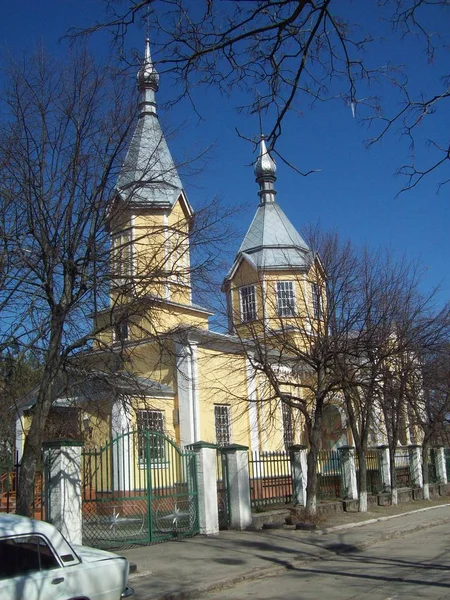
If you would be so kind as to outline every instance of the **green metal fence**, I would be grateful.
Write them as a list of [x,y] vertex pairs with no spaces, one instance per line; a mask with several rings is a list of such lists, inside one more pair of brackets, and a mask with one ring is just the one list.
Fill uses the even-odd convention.
[[342,467],[340,454],[338,451],[326,450],[320,450],[318,454],[317,467],[317,497],[320,499],[340,498],[346,495],[345,489],[344,491],[341,486],[342,480]]
[[217,497],[218,507],[219,529],[226,529],[230,526],[231,510],[229,496],[228,462],[228,455],[219,448],[217,450]]
[[[365,451],[364,455],[366,466],[366,478],[367,492],[368,494],[375,495],[383,491],[383,485],[380,466],[381,454],[378,449],[369,449]],[[355,455],[355,463],[357,479],[359,486],[359,460],[357,455]]]
[[159,432],[146,430],[125,432],[101,448],[88,450],[82,453],[83,509],[83,544],[104,548],[118,548],[135,544],[141,545],[194,535],[199,532],[196,462],[196,453],[179,450],[173,441]]
[[435,484],[439,483],[439,479],[437,474],[436,463],[436,451],[433,447],[428,450],[427,460],[428,478],[428,484]]
[[288,503],[292,501],[292,489],[291,466],[289,454],[283,451],[275,452],[249,452],[249,475],[250,481],[251,503],[252,507],[260,507],[278,504]]
[[410,467],[409,449],[407,448],[397,448],[395,454],[394,465],[395,463],[396,485],[399,488],[410,488],[412,485]]

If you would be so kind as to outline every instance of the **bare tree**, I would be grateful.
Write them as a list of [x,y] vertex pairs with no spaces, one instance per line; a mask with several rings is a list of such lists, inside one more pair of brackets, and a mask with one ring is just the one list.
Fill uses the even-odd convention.
[[[307,514],[315,515],[317,500],[317,466],[324,433],[324,412],[331,404],[342,405],[341,378],[334,368],[337,354],[341,352],[343,344],[358,323],[358,315],[352,308],[355,291],[356,258],[350,243],[342,244],[336,235],[321,234],[316,231],[310,242],[311,251],[309,264],[306,270],[293,271],[300,296],[296,305],[281,307],[276,298],[263,292],[261,301],[262,307],[257,320],[236,328],[253,369],[258,386],[264,388],[256,401],[268,407],[282,406],[301,414],[306,434],[304,442],[308,444],[307,471]],[[260,273],[262,289],[273,289],[271,275],[269,271]],[[240,315],[235,315],[234,322],[239,323]],[[270,413],[266,407],[266,416]]]
[[[30,514],[35,471],[51,407],[62,381],[77,370],[82,374],[95,367],[95,350],[109,351],[120,361],[104,359],[102,369],[132,369],[130,345],[120,337],[120,319],[125,315],[134,325],[136,338],[159,340],[159,324],[153,307],[158,306],[157,289],[176,279],[200,278],[214,261],[214,256],[229,232],[214,207],[172,224],[167,232],[163,226],[153,228],[152,241],[140,257],[139,245],[149,232],[135,238],[138,267],[133,273],[126,270],[131,241],[111,245],[111,235],[125,217],[128,205],[143,184],[159,180],[161,173],[156,173],[157,157],[152,157],[126,200],[114,203],[115,187],[129,140],[137,104],[124,77],[111,68],[97,64],[83,48],[61,63],[39,50],[20,65],[12,61],[9,70],[9,80],[2,97],[4,117],[0,127],[0,199],[2,258],[0,305],[5,326],[2,332],[5,346],[13,342],[20,352],[33,351],[42,366],[30,427],[26,437],[20,472],[17,511],[23,514]],[[195,252],[199,249],[195,268],[185,259],[189,251]],[[112,345],[114,329],[119,336]]]
[[[371,144],[395,129],[410,140],[411,158],[398,171],[407,177],[404,189],[414,187],[428,174],[448,166],[448,139],[434,131],[428,146],[429,164],[424,167],[416,163],[415,150],[420,142],[419,126],[445,110],[445,101],[449,98],[448,81],[449,74],[445,67],[435,77],[435,90],[421,94],[415,90],[416,63],[396,65],[395,46],[410,38],[427,54],[431,69],[436,70],[439,56],[445,65],[448,40],[447,22],[449,8],[447,0],[381,0],[365,8],[367,18],[365,23],[359,23],[352,8],[335,0],[306,1],[292,0],[272,0],[237,2],[217,2],[210,0],[193,3],[182,0],[134,0],[130,2],[105,0],[105,19],[82,32],[72,30],[71,35],[89,34],[99,29],[107,28],[121,49],[129,27],[135,23],[144,23],[150,16],[159,50],[159,68],[169,70],[179,85],[175,102],[181,97],[188,97],[195,107],[195,86],[213,86],[229,96],[239,89],[239,110],[251,114],[264,111],[270,131],[269,142],[272,149],[281,133],[286,116],[291,110],[302,114],[315,103],[337,99],[345,102],[352,114],[372,123],[377,133],[372,135]],[[394,52],[384,58],[380,56],[381,35],[391,39]],[[393,89],[400,91],[401,101],[397,109],[390,104]]]

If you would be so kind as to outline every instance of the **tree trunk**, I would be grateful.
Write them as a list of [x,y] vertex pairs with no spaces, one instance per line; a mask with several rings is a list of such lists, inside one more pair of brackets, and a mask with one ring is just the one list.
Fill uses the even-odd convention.
[[368,508],[367,501],[367,470],[365,453],[363,447],[356,447],[359,465],[357,483],[358,481],[358,493],[359,499],[358,508],[359,512],[367,512]]
[[32,517],[35,485],[35,477],[37,464],[41,456],[44,431],[53,400],[53,385],[59,370],[59,363],[63,325],[55,319],[52,320],[52,333],[49,344],[49,348],[45,367],[32,417],[31,426],[26,436],[21,464],[20,463],[16,511],[20,515]]
[[321,417],[315,419],[310,431],[309,439],[310,445],[307,460],[307,490],[306,513],[307,517],[312,517],[316,515],[317,509],[317,464],[320,440],[321,436]]
[[429,481],[428,458],[428,456],[430,449],[427,441],[424,441],[422,447],[422,461],[421,469],[422,467],[423,485],[423,494],[424,500],[430,500]]

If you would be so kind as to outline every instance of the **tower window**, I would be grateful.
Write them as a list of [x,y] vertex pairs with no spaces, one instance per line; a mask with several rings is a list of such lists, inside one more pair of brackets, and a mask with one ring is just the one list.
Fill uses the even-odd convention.
[[216,432],[216,444],[220,447],[225,446],[230,444],[231,437],[230,432],[230,407],[227,405],[214,405],[215,430]]
[[129,338],[129,328],[128,319],[124,318],[114,324],[114,329],[113,334],[114,342],[126,342]]
[[321,290],[320,286],[316,283],[312,283],[311,286],[312,299],[313,317],[316,319],[323,319],[323,307]]
[[131,231],[127,231],[116,234],[112,238],[112,246],[111,261],[112,277],[117,284],[118,285],[124,285],[128,279],[133,275],[133,264],[132,239]]
[[247,322],[252,321],[256,319],[256,297],[255,286],[246,286],[241,288],[240,289],[241,315],[242,322]]
[[277,312],[278,316],[283,317],[291,317],[295,316],[296,310],[295,305],[294,282],[290,281],[278,281],[276,284],[277,306]]

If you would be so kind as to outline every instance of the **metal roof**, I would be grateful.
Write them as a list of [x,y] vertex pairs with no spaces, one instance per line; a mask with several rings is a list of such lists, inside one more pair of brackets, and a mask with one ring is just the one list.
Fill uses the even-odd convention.
[[170,207],[177,201],[183,189],[182,184],[164,136],[158,119],[155,95],[159,87],[159,77],[152,63],[149,40],[147,38],[144,60],[138,73],[139,103],[139,117],[116,187],[118,195],[124,200],[140,206],[157,207]]
[[306,269],[311,265],[312,254],[308,246],[276,202],[266,202],[258,207],[254,218],[240,247],[234,264],[227,277],[231,275],[242,258],[246,259],[251,265],[258,269]]
[[122,198],[135,204],[154,206],[171,206],[176,202],[182,191],[183,187],[162,131],[156,114],[145,113],[140,115],[134,134],[117,183],[117,190]]

